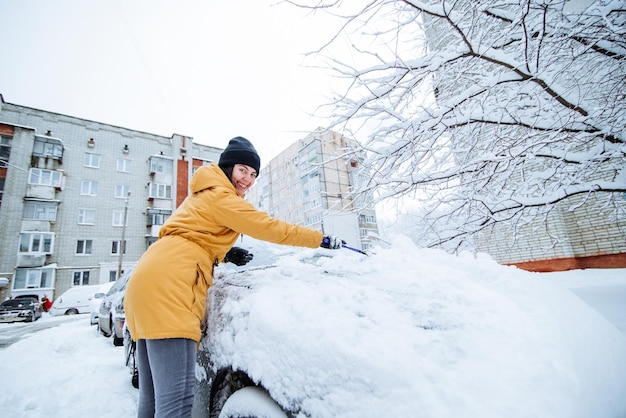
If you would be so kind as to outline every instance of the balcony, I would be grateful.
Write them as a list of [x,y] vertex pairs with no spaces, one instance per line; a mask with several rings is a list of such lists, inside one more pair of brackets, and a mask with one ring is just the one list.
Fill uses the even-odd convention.
[[27,198],[51,200],[55,199],[55,192],[63,190],[65,179],[64,172],[61,170],[51,170],[35,168],[31,168],[29,171],[29,176],[26,194]]
[[41,267],[45,265],[46,261],[46,254],[42,253],[38,254],[18,254],[17,259],[17,267]]
[[152,226],[148,226],[149,230],[149,236],[152,237],[158,237],[159,235],[160,230],[162,226],[163,225],[150,225]]

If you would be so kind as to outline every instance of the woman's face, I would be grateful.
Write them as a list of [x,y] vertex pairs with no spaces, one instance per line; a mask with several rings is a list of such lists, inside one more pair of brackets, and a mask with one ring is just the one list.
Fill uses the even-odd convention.
[[253,168],[246,165],[240,164],[235,164],[233,168],[231,180],[239,196],[243,196],[248,189],[254,184],[257,176],[257,172]]

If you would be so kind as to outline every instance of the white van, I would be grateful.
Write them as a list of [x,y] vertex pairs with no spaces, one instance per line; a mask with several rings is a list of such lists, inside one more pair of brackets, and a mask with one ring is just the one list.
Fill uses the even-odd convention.
[[90,312],[90,302],[93,298],[95,294],[99,289],[101,285],[89,285],[87,286],[78,286],[70,288],[55,300],[50,310],[50,314],[54,316],[61,315],[70,315]]

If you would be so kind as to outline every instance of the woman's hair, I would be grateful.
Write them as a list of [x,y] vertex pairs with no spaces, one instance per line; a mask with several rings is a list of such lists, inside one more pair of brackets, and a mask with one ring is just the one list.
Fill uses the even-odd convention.
[[232,175],[234,167],[235,166],[230,165],[228,166],[224,166],[220,165],[219,167],[220,167],[230,182],[232,183]]

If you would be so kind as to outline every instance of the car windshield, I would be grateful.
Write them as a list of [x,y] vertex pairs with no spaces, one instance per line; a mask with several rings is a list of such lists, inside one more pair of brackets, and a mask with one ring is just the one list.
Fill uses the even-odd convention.
[[129,280],[132,270],[132,269],[126,273],[119,278],[107,293],[106,296],[110,297],[110,296],[115,294],[116,293],[125,290],[127,284]]
[[1,306],[7,308],[11,308],[26,307],[30,305],[32,301],[29,299],[11,299],[13,300],[8,300],[2,303]]

